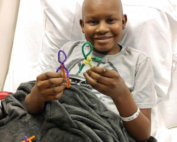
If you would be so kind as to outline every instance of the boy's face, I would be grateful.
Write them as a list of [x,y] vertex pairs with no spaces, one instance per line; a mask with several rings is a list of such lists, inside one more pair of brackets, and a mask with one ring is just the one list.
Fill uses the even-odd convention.
[[120,49],[119,50],[118,42],[121,38],[122,34],[122,30],[125,28],[126,20],[126,15],[122,15],[122,6],[120,1],[118,0],[85,0],[84,5],[83,3],[82,19],[80,20],[80,24],[83,32],[87,41],[91,42],[95,50],[101,53],[108,54],[113,54],[118,53]]

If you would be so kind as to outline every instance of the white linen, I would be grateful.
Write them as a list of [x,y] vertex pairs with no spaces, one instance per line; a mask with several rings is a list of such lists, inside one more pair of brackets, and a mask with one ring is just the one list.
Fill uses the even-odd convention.
[[45,26],[44,32],[45,30],[45,35],[43,39],[41,50],[39,58],[39,61],[41,69],[42,70],[47,66],[53,57],[54,54],[66,43],[70,41],[79,40],[80,40],[84,39],[84,35],[82,33],[79,23],[79,21],[81,17],[81,7],[83,0],[67,0],[63,1],[55,0],[40,0],[44,10]]
[[176,106],[177,100],[177,86],[176,88],[177,80],[177,38],[175,42],[175,46],[174,53],[175,53],[173,57],[173,64],[172,73],[172,77],[171,77],[172,79],[168,93],[167,97],[166,95],[165,97],[159,105],[159,109],[161,113],[167,127],[168,128],[170,128],[177,127],[177,104]]
[[173,50],[174,46],[172,40],[174,39],[177,32],[177,17],[174,12],[175,11],[168,1],[164,0],[160,2],[157,0],[150,1],[152,0],[146,1],[143,0],[139,1],[135,1],[123,0],[124,11],[128,16],[128,20],[127,27],[124,32],[121,42],[124,45],[131,46],[136,48],[146,53],[150,56],[152,60],[155,77],[156,89],[158,96],[158,100],[162,99],[168,93],[168,89],[171,81],[171,72],[172,64]]

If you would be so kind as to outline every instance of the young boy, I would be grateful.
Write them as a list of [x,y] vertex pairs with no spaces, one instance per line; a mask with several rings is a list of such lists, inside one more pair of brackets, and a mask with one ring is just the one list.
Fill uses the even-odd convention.
[[[93,46],[94,50],[91,55],[93,57],[97,57],[102,58],[102,63],[91,61],[94,66],[90,71],[89,66],[85,66],[82,72],[78,75],[79,68],[84,58],[82,54],[81,47],[85,41],[70,42],[64,45],[61,49],[65,51],[68,57],[67,61],[65,62],[65,66],[69,69],[69,73],[73,84],[79,81],[87,80],[88,84],[90,85],[97,96],[107,107],[110,110],[120,115],[127,130],[137,141],[144,141],[149,139],[151,130],[151,109],[155,103],[155,92],[153,74],[150,59],[143,53],[129,47],[123,47],[117,43],[121,38],[122,34],[122,30],[124,30],[126,25],[127,19],[126,15],[123,15],[122,5],[120,0],[85,0],[83,4],[82,13],[82,18],[80,22],[81,27],[87,41],[89,41]],[[63,78],[61,73],[57,73],[55,72],[59,64],[57,54],[51,63],[42,74],[37,77],[36,85],[33,88],[30,94],[25,99],[27,110],[31,113],[37,113],[42,110],[46,101],[50,101],[58,99],[62,96],[62,92],[66,85],[66,80]],[[58,86],[54,84],[63,84]]]

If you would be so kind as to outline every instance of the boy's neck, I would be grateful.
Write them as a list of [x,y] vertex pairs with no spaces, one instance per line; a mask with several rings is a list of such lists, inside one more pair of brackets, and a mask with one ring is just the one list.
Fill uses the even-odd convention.
[[107,51],[99,51],[94,48],[93,47],[93,51],[94,51],[100,54],[105,55],[114,55],[120,52],[122,48],[122,46],[118,44],[118,47],[117,45],[118,48],[115,48],[117,49],[113,52]]

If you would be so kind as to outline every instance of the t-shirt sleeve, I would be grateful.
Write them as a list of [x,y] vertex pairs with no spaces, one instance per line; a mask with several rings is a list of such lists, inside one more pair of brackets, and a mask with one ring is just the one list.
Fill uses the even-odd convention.
[[135,79],[134,88],[132,92],[131,93],[134,99],[134,100],[138,107],[142,109],[151,108],[154,106],[155,106],[156,94],[155,87],[154,76],[151,61],[151,59],[149,58],[144,59],[144,60],[137,64],[137,68],[135,74]]

